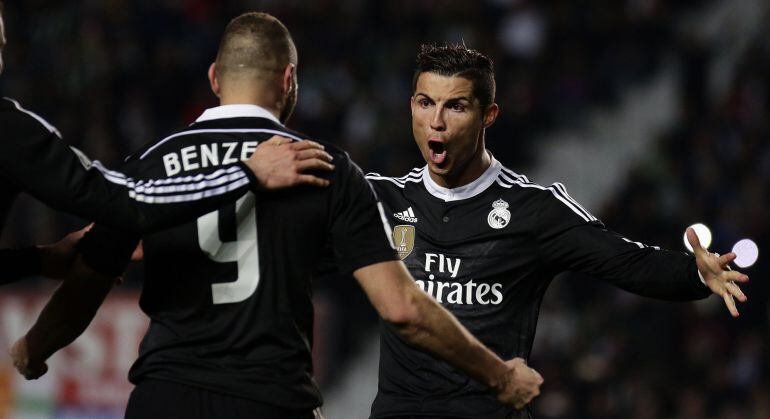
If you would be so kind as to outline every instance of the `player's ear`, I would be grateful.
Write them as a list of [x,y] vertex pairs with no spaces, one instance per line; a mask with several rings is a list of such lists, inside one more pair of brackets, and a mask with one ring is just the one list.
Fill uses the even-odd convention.
[[496,103],[492,103],[485,111],[483,117],[483,124],[485,129],[490,126],[494,123],[496,119],[499,114],[499,107]]
[[294,64],[288,63],[283,72],[282,79],[282,85],[284,94],[287,95],[294,89],[295,83],[294,84],[295,70],[296,68]]
[[217,79],[216,63],[212,63],[209,68],[208,73],[208,78],[210,83],[210,87],[213,93],[220,98],[221,88]]

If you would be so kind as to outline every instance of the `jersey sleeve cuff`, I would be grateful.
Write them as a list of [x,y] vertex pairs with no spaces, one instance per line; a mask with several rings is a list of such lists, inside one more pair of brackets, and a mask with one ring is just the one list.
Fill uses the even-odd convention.
[[359,257],[351,258],[344,261],[340,261],[339,264],[340,273],[351,273],[358,269],[378,263],[400,260],[394,250],[382,250],[375,252],[366,254]]
[[42,262],[40,249],[34,246],[25,248],[11,249],[4,249],[0,250],[0,260],[3,266],[2,278],[0,278],[0,284],[10,283],[23,278],[36,275],[40,275],[42,271]]
[[702,284],[707,287],[707,285],[703,276],[700,271],[700,270],[697,269],[697,266],[696,269],[698,276],[699,279]]
[[259,184],[259,182],[257,178],[245,162],[239,161],[237,164],[245,174],[249,181],[251,188],[251,190],[255,190]]
[[[697,264],[694,257],[692,257],[690,262],[692,267],[688,269],[695,269],[695,275],[690,274],[692,279],[691,286],[695,294],[695,299],[701,299],[709,297],[712,293],[711,289],[707,285],[703,276],[697,267]],[[695,278],[698,278],[696,283]]]

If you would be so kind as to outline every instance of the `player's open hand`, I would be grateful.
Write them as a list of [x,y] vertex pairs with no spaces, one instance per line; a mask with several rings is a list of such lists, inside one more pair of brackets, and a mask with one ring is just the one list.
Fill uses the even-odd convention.
[[83,236],[94,225],[92,224],[83,229],[70,233],[56,243],[38,246],[41,259],[41,274],[46,277],[54,279],[61,279],[69,274],[77,252],[76,245]]
[[540,394],[540,387],[544,381],[541,375],[535,370],[527,365],[523,358],[515,358],[505,363],[508,368],[508,372],[502,388],[498,393],[498,400],[507,405],[520,409],[524,407]]
[[705,282],[712,292],[722,297],[729,311],[733,317],[738,317],[739,313],[736,307],[735,298],[742,302],[747,301],[747,297],[735,282],[746,282],[750,279],[748,276],[739,272],[730,270],[729,263],[736,259],[736,254],[731,252],[721,256],[717,254],[708,252],[700,243],[696,233],[692,228],[688,228],[686,234],[696,259],[697,267]]
[[10,349],[9,354],[17,371],[28,380],[36,379],[42,376],[47,372],[48,368],[45,362],[34,362],[30,360],[26,337],[26,335],[14,343]]
[[274,190],[292,187],[300,185],[310,185],[325,187],[329,185],[329,181],[309,173],[313,171],[333,171],[332,156],[325,151],[323,146],[315,142],[307,140],[303,141],[293,141],[288,138],[275,135],[269,140],[259,144],[250,159],[245,162],[258,180],[260,189]]

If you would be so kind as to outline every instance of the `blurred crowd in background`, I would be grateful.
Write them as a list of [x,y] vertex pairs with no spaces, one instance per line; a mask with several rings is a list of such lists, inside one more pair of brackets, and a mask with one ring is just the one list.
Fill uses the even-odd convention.
[[[692,305],[648,301],[573,274],[555,279],[544,303],[531,363],[547,378],[543,395],[534,405],[538,418],[770,418],[770,328],[768,265],[761,251],[770,242],[767,209],[770,201],[770,39],[761,30],[740,58],[725,95],[707,96],[708,64],[720,45],[697,44],[677,26],[684,16],[715,2],[700,0],[669,2],[650,0],[527,1],[521,0],[452,1],[447,0],[339,1],[90,0],[77,2],[28,0],[6,3],[6,72],[0,79],[1,95],[14,97],[56,125],[67,140],[110,167],[118,167],[128,152],[192,122],[203,109],[217,105],[206,80],[206,71],[215,56],[220,34],[229,19],[249,9],[267,11],[282,20],[293,34],[299,53],[299,104],[288,126],[345,147],[364,170],[395,176],[423,163],[412,141],[409,108],[413,62],[421,42],[462,42],[491,56],[495,60],[501,117],[487,133],[488,145],[498,160],[522,174],[532,167],[540,136],[555,130],[579,127],[589,111],[612,108],[625,91],[648,80],[672,56],[679,64],[681,120],[657,140],[640,161],[629,162],[628,173],[607,174],[628,178],[621,190],[594,212],[610,228],[636,240],[681,251],[684,227],[697,221],[708,223],[714,233],[713,251],[724,253],[739,239],[750,236],[760,245],[759,263],[746,271],[754,281],[744,288],[749,297],[738,320],[731,319],[717,298]],[[319,280],[323,329],[317,337],[319,378],[325,388],[331,388],[377,322],[352,280]],[[5,246],[50,241],[81,224],[77,219],[52,213],[27,199],[18,204],[1,240]],[[135,270],[127,286],[141,286],[141,269]]]

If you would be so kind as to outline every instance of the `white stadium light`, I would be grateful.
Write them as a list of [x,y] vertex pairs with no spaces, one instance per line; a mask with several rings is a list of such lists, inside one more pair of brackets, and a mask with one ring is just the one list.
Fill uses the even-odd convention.
[[734,262],[739,268],[746,268],[751,266],[758,260],[758,247],[756,243],[750,239],[742,239],[733,246],[732,250],[737,256]]
[[[690,228],[693,228],[700,242],[702,247],[706,249],[710,246],[712,239],[712,234],[710,229],[705,225],[701,223],[697,223],[690,226]],[[687,238],[686,229],[683,237],[685,248],[690,252],[694,252]]]

